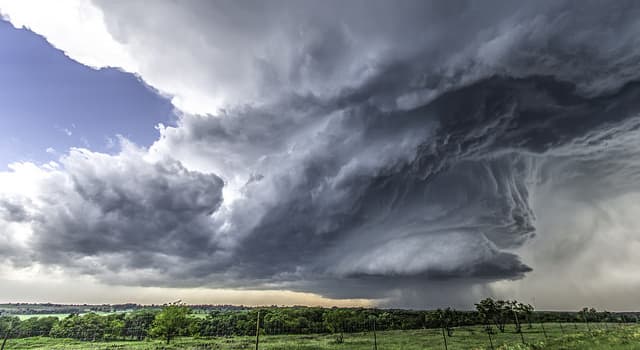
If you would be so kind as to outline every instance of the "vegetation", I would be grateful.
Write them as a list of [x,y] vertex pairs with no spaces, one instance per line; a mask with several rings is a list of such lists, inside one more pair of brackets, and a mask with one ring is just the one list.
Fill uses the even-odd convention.
[[191,309],[184,305],[178,304],[174,304],[166,307],[159,313],[154,318],[150,332],[152,336],[165,339],[168,345],[175,336],[184,335],[188,335],[191,333],[189,327],[197,321],[190,318]]
[[507,323],[514,323],[516,326],[516,331],[521,331],[521,320],[526,318],[531,326],[531,318],[534,309],[531,305],[520,303],[514,300],[513,301],[495,300],[487,298],[474,305],[483,324],[488,325],[492,323],[502,332],[504,332]]
[[[432,311],[390,310],[355,308],[278,307],[246,309],[214,310],[207,314],[195,314],[191,307],[181,304],[166,305],[161,309],[141,309],[126,313],[119,312],[103,315],[97,313],[73,314],[61,319],[54,317],[36,317],[24,320],[14,316],[0,316],[0,336],[10,339],[8,349],[15,349],[17,344],[48,344],[75,344],[79,342],[86,344],[121,343],[132,349],[161,342],[167,346],[174,343],[194,342],[204,344],[226,342],[235,343],[241,341],[252,343],[257,328],[267,344],[275,340],[308,339],[310,343],[318,342],[326,345],[309,348],[321,349],[356,343],[358,338],[366,339],[374,328],[380,336],[380,348],[386,348],[385,342],[396,342],[394,337],[401,335],[426,337],[439,333],[439,340],[448,342],[454,350],[457,343],[476,342],[496,345],[506,342],[525,343],[531,346],[542,336],[545,340],[571,334],[584,334],[594,337],[601,331],[614,331],[618,325],[636,323],[638,314],[601,312],[588,308],[575,312],[534,312],[533,307],[516,301],[485,299],[476,304],[476,311],[460,311],[449,308]],[[405,348],[410,349],[414,340],[408,341]],[[256,328],[259,311],[260,323]]]
[[[527,345],[522,344],[519,334],[514,331],[513,327],[508,326],[504,333],[496,332],[492,339],[495,350],[606,350],[625,350],[638,349],[640,342],[640,327],[635,325],[622,327],[611,324],[607,325],[601,324],[595,325],[591,334],[586,328],[586,323],[578,324],[578,330],[571,327],[560,328],[560,323],[545,324],[547,337],[542,331],[539,324],[533,324],[533,328],[523,327],[523,334]],[[177,337],[167,346],[163,340],[93,342],[89,343],[77,340],[43,337],[15,339],[8,343],[6,350],[19,349],[42,350],[161,350],[231,350],[255,348],[254,337],[246,336],[235,336],[231,337]],[[260,350],[373,350],[373,336],[370,331],[345,334],[343,343],[335,343],[333,334],[295,335],[280,335],[260,336]],[[377,344],[379,350],[445,350],[440,329],[420,329],[377,332]],[[487,350],[491,349],[487,335],[481,325],[471,327],[454,327],[454,336],[448,339],[448,350]]]

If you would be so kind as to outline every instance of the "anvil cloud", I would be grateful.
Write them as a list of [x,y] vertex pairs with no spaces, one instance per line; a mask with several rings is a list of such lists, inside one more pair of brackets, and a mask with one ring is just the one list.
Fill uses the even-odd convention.
[[[0,12],[15,25],[31,28],[78,62],[95,67],[117,67],[135,74],[173,102],[179,118],[175,126],[158,125],[159,139],[146,150],[122,139],[119,153],[105,154],[74,148],[52,165],[14,164],[11,171],[0,173],[0,257],[19,267],[35,263],[60,267],[118,285],[201,286],[308,291],[331,297],[385,299],[397,306],[423,306],[441,302],[467,304],[474,293],[504,293],[527,297],[528,280],[549,285],[580,277],[586,300],[611,286],[640,285],[631,248],[638,245],[640,223],[632,218],[640,183],[640,68],[640,5],[634,2],[550,2],[302,1],[238,2],[234,1],[94,1],[55,2],[47,15],[27,2],[0,2]],[[561,286],[548,299],[564,295]]]

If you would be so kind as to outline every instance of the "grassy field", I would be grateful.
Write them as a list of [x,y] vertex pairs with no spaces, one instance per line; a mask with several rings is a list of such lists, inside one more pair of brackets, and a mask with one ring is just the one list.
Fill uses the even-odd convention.
[[[545,324],[546,337],[541,327],[537,324],[531,329],[525,326],[523,336],[527,345],[523,345],[520,335],[509,329],[504,333],[492,334],[494,349],[507,350],[542,349],[557,350],[623,350],[640,349],[640,326],[592,325],[590,333],[583,323],[576,328],[569,324],[564,324],[562,329],[558,324]],[[160,341],[142,341],[84,342],[66,339],[55,339],[44,337],[21,339],[9,339],[4,350],[20,349],[45,350],[79,349],[106,350],[133,350],[190,349],[194,350],[217,349],[223,350],[242,349],[255,349],[255,337],[226,337],[209,339],[187,338],[177,339],[168,346]],[[270,350],[370,350],[374,348],[372,332],[367,333],[345,334],[343,343],[339,344],[335,342],[335,335],[295,335],[261,336],[259,349]],[[444,349],[442,334],[439,330],[425,330],[391,331],[377,333],[377,348],[381,350],[419,350]],[[455,329],[453,336],[447,338],[448,350],[466,349],[491,349],[488,336],[480,327]]]
[[[52,313],[48,314],[5,314],[8,316],[12,316],[17,317],[21,320],[25,320],[31,318],[36,317],[40,318],[45,317],[56,317],[60,319],[64,318],[70,315],[69,313]],[[96,312],[87,312],[79,313],[79,315],[84,315],[90,313],[94,313],[102,316],[117,313],[125,313],[130,311],[124,311],[108,312],[98,311]],[[207,315],[201,316],[203,317]]]
[[27,314],[9,315],[6,316],[12,316],[17,317],[21,320],[25,320],[34,317],[40,317],[38,318],[47,317],[56,317],[59,319],[67,317],[70,314],[66,313],[53,313],[49,314]]

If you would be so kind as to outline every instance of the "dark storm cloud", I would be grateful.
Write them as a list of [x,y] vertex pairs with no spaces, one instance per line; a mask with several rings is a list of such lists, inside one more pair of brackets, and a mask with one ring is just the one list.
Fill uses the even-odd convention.
[[[640,179],[640,161],[636,150],[639,128],[640,88],[636,83],[640,58],[637,3],[561,2],[333,2],[244,2],[152,2],[98,1],[111,34],[138,60],[142,79],[170,96],[183,111],[176,127],[159,126],[160,138],[147,152],[133,151],[114,156],[72,151],[56,174],[65,182],[53,183],[24,211],[3,199],[2,221],[31,221],[34,238],[29,244],[34,261],[75,268],[113,283],[161,285],[204,285],[243,288],[287,288],[343,298],[386,298],[390,304],[415,306],[448,290],[446,299],[468,305],[474,293],[487,293],[486,283],[521,278],[533,270],[518,253],[538,232],[556,219],[540,208],[549,187],[570,202],[604,201],[633,190]],[[220,107],[218,96],[229,103]]]
[[[413,111],[387,114],[372,110],[348,115],[334,130],[349,130],[350,137],[336,137],[318,165],[315,157],[301,171],[305,180],[294,187],[281,188],[280,203],[269,209],[260,223],[240,245],[239,258],[247,268],[241,275],[260,279],[266,276],[308,278],[311,285],[318,285],[312,279],[329,276],[340,277],[340,287],[351,291],[341,296],[375,297],[369,293],[384,293],[386,288],[397,289],[407,285],[426,286],[426,281],[463,278],[493,280],[519,277],[529,270],[516,256],[500,250],[520,247],[535,232],[535,215],[530,205],[530,188],[542,180],[541,164],[552,154],[562,149],[574,147],[574,142],[593,133],[607,133],[611,126],[635,115],[640,111],[637,101],[640,90],[633,84],[614,94],[598,98],[585,98],[575,93],[575,86],[540,76],[525,79],[493,78],[444,95],[428,105]],[[394,163],[384,162],[378,169],[341,178],[337,174],[346,167],[338,150],[354,149],[354,129],[359,133],[361,145],[383,142],[382,134],[394,139],[394,129],[404,137],[421,122],[430,126],[431,118],[439,121],[433,135],[425,131],[410,159]],[[601,169],[596,153],[585,154],[585,163]],[[350,282],[359,287],[365,280],[367,285],[377,284],[377,288],[349,287]],[[606,170],[610,177],[621,169],[620,165]],[[340,180],[329,185],[327,178]],[[341,295],[337,287],[332,296]],[[603,142],[591,139],[594,146]],[[360,115],[365,122],[355,122]],[[368,153],[360,151],[361,159]],[[381,152],[374,155],[384,158]]]

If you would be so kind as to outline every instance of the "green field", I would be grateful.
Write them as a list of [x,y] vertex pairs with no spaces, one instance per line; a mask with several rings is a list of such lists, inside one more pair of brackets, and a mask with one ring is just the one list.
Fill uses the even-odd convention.
[[[52,313],[48,314],[15,314],[17,315],[8,314],[5,316],[12,316],[17,317],[21,320],[24,320],[35,317],[41,318],[46,317],[55,317],[59,319],[65,318],[66,317],[70,315],[69,313]],[[117,313],[125,313],[128,311],[106,312],[99,311],[97,312],[91,312],[97,314],[102,316]],[[84,315],[90,313],[90,312],[85,312],[83,313],[78,314],[80,315]]]
[[21,321],[24,320],[34,317],[40,317],[38,318],[49,317],[55,317],[59,319],[67,317],[70,314],[66,313],[52,313],[50,314],[26,314],[10,315],[6,315],[9,316],[18,317]]
[[[493,334],[492,339],[495,349],[506,350],[540,349],[561,350],[580,350],[584,349],[603,350],[621,350],[640,349],[640,326],[634,325],[625,326],[596,324],[588,331],[585,325],[564,324],[562,330],[559,324],[544,324],[547,338],[539,324],[532,328],[524,327],[523,337],[528,345],[522,345],[520,335],[509,329],[504,333]],[[242,349],[255,349],[255,337],[178,338],[168,346],[159,340],[143,341],[87,342],[66,339],[56,339],[44,337],[35,337],[22,339],[10,339],[7,343],[6,350],[18,349],[57,350],[67,349],[72,350],[88,349],[99,350],[135,350],[190,349],[194,350],[217,349],[223,350]],[[339,350],[370,350],[374,348],[372,331],[365,333],[345,334],[343,343],[336,343],[334,335],[296,335],[260,336],[260,349],[271,350]],[[426,330],[391,331],[377,332],[377,348],[381,350],[416,350],[445,349],[441,330],[428,329]],[[491,349],[488,336],[481,327],[456,328],[452,337],[447,337],[448,349]]]

